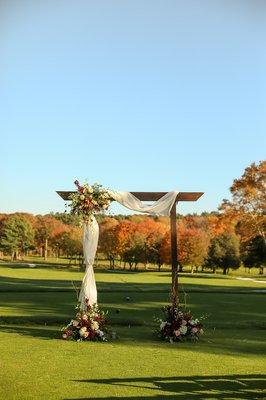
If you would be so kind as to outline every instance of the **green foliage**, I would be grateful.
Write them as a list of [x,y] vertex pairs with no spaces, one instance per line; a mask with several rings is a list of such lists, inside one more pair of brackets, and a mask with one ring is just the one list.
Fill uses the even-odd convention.
[[146,243],[145,239],[145,235],[142,233],[137,231],[133,233],[132,232],[130,239],[129,239],[127,248],[123,253],[122,257],[124,262],[128,262],[131,270],[133,263],[135,264],[135,269],[138,263],[146,263],[147,261],[145,243]]
[[206,264],[214,268],[218,267],[223,269],[223,273],[226,274],[229,268],[237,269],[240,265],[239,238],[234,234],[225,232],[211,239],[208,255],[208,258]]
[[66,212],[62,213],[57,212],[55,213],[51,212],[50,215],[63,223],[67,225],[74,226],[80,226],[81,220],[79,216],[71,214]]
[[20,253],[22,256],[28,250],[33,248],[34,240],[34,232],[32,227],[25,217],[17,215],[13,215],[6,220],[3,225],[2,230],[0,241],[0,246],[2,250],[8,254]]
[[246,267],[251,268],[253,267],[262,268],[266,266],[266,250],[263,238],[260,236],[255,236],[257,237],[253,238],[246,243],[243,244],[243,248],[242,255],[243,262]]

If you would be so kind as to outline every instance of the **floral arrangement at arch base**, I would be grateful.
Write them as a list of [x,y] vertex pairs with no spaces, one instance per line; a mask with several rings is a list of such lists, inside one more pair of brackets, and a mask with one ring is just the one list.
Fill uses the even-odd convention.
[[62,328],[62,338],[66,340],[70,340],[79,342],[84,341],[107,341],[110,334],[109,333],[107,327],[107,320],[105,311],[100,310],[97,304],[90,306],[87,302],[87,307],[86,311],[81,311],[78,304],[76,308],[78,311],[75,316],[66,327]]
[[163,307],[164,319],[156,318],[156,322],[160,325],[156,330],[156,332],[161,339],[168,341],[171,343],[175,342],[179,342],[187,340],[198,340],[200,336],[204,333],[202,321],[205,317],[197,318],[193,318],[192,312],[183,310],[179,307],[174,307],[170,305]]

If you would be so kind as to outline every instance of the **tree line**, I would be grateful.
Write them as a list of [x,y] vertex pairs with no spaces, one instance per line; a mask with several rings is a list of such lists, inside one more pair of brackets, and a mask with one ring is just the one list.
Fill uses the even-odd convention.
[[[265,225],[266,193],[265,189],[266,167],[266,161],[256,165],[255,162],[246,168],[241,178],[235,179],[231,187],[232,199],[223,201],[217,212],[177,216],[177,240],[179,269],[189,266],[192,272],[206,269],[214,272],[220,268],[225,275],[230,268],[237,269],[241,264],[248,268],[258,267],[261,274],[265,265],[266,246],[265,241]],[[159,271],[163,265],[169,265],[171,261],[169,219],[165,217],[152,217],[145,215],[117,216],[99,215],[100,234],[98,252],[98,258],[103,257],[109,260],[110,268],[120,267],[136,270],[140,264],[147,268],[150,264],[157,265]],[[16,213],[12,214],[0,214],[0,249],[2,256],[7,255],[14,260],[20,259],[27,255],[40,255],[46,260],[48,256],[67,257],[70,261],[77,258],[82,262],[82,230],[77,217],[64,213],[53,213],[46,215],[34,215],[26,213]]]

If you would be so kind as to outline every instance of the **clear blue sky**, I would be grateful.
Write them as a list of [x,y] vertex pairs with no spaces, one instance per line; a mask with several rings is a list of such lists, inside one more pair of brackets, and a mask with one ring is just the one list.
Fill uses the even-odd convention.
[[222,199],[229,196],[229,188],[234,178],[241,176],[246,166],[265,158],[266,96],[266,2],[261,0],[96,0],[60,0],[2,0],[0,4],[0,130],[1,138],[0,173],[1,183],[0,212],[24,211],[38,213],[64,210],[64,203],[54,192],[58,189],[74,189],[73,179],[97,181],[107,187],[122,190],[166,191],[175,189],[182,191],[205,191],[205,196],[196,203],[180,204],[179,211],[183,213],[215,210]]

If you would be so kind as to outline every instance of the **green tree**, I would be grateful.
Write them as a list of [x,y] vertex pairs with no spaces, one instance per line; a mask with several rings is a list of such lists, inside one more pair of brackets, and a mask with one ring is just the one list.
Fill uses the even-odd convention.
[[71,214],[66,212],[62,213],[56,212],[57,213],[51,212],[49,215],[53,217],[58,220],[67,225],[78,226],[80,226],[81,222],[81,220],[79,216]]
[[12,260],[18,259],[25,254],[26,251],[34,248],[34,232],[33,228],[29,222],[25,217],[17,215],[13,215],[6,219],[3,225],[2,230],[0,241],[0,246],[4,252],[11,255]]
[[137,265],[140,263],[146,263],[147,261],[147,257],[146,240],[145,235],[137,230],[129,237],[127,248],[124,252],[122,257],[123,261],[129,264],[130,270],[132,269],[133,263],[136,271],[137,269]]
[[255,267],[259,268],[259,274],[263,274],[264,267],[266,266],[266,252],[264,242],[262,237],[260,236],[255,236],[257,237],[253,238],[243,245],[241,253],[243,262],[245,266],[245,267],[250,268]]
[[210,243],[206,265],[213,268],[213,272],[217,267],[223,269],[223,274],[227,274],[229,268],[237,269],[240,265],[240,261],[239,240],[237,236],[232,233],[225,232],[213,238],[212,238]]

